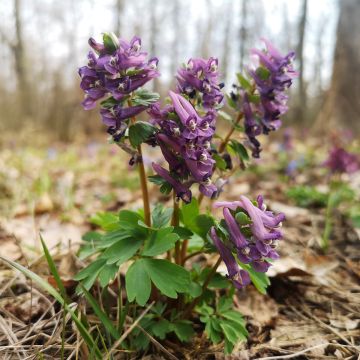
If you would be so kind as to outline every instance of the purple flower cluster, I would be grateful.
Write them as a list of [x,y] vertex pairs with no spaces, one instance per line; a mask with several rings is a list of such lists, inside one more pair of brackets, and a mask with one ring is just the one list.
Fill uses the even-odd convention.
[[280,117],[286,113],[288,109],[287,102],[289,97],[284,93],[292,84],[292,80],[298,76],[293,67],[292,62],[295,56],[293,51],[284,56],[279,53],[269,41],[263,40],[266,46],[266,50],[261,51],[257,49],[252,49],[251,53],[258,58],[259,64],[256,69],[249,69],[248,71],[252,81],[251,89],[245,89],[241,91],[242,104],[244,117],[245,132],[248,138],[253,157],[259,158],[261,150],[261,145],[257,137],[261,134],[267,134],[271,131],[277,130],[281,125]]
[[178,79],[177,88],[178,92],[185,95],[201,105],[206,109],[214,109],[220,107],[224,97],[220,89],[225,85],[218,83],[218,59],[212,57],[207,60],[199,58],[189,60],[186,66],[178,70],[177,81]]
[[172,101],[172,105],[168,105],[162,109],[158,103],[152,105],[148,112],[152,118],[152,122],[159,127],[159,131],[156,136],[158,145],[159,145],[164,156],[169,165],[169,172],[158,165],[153,165],[155,171],[168,182],[172,185],[178,197],[187,202],[191,202],[191,192],[189,189],[193,183],[198,183],[200,192],[209,197],[214,197],[217,191],[216,187],[211,181],[215,161],[212,158],[210,150],[211,142],[215,129],[216,114],[213,110],[209,110],[204,117],[199,116],[192,104],[181,95],[170,91],[169,94]]
[[[258,196],[256,207],[246,196],[241,196],[239,201],[229,202],[218,202],[213,205],[217,208],[222,207],[224,219],[229,237],[228,242],[222,242],[217,235],[215,228],[212,228],[210,235],[224,262],[228,270],[228,276],[237,288],[241,288],[250,282],[249,276],[245,270],[240,270],[239,266],[233,252],[236,252],[236,256],[239,261],[244,264],[250,264],[255,271],[262,272],[266,272],[271,265],[267,259],[278,259],[279,255],[276,251],[278,240],[282,238],[282,234],[279,228],[285,218],[283,212],[275,216],[272,211],[267,211],[262,196]],[[241,225],[237,220],[236,215],[240,212],[245,213],[251,218],[251,223],[247,225]]]
[[85,98],[81,105],[87,110],[92,109],[96,106],[96,102],[103,97],[111,97],[103,105],[100,111],[104,124],[113,129],[122,130],[126,127],[124,120],[134,116],[146,109],[146,106],[139,105],[125,107],[125,100],[129,99],[129,94],[145,84],[152,79],[159,76],[157,69],[158,59],[154,57],[147,61],[147,53],[141,50],[141,38],[134,36],[130,42],[105,34],[104,37],[104,43],[98,43],[92,38],[89,39],[89,44],[94,51],[90,51],[88,55],[88,65],[80,68],[79,73],[81,80],[80,88],[85,92]]
[[324,165],[328,167],[332,173],[345,173],[352,174],[360,169],[360,161],[359,157],[355,154],[349,153],[343,147],[335,146],[330,150],[328,158],[325,162]]

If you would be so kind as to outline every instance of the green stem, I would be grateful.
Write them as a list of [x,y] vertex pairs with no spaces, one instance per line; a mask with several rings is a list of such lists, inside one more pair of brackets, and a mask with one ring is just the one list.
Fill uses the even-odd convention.
[[[178,226],[179,226],[179,204],[176,198],[176,194],[174,190],[173,193],[173,213],[171,221],[171,225],[175,227]],[[175,245],[175,250],[174,259],[176,264],[180,264],[181,262],[181,254],[180,241],[178,240]]]
[[232,127],[221,143],[219,147],[219,148],[218,152],[221,153],[224,151],[230,139],[230,138],[235,130],[236,126],[239,123],[243,116],[243,114],[244,113],[240,112],[237,117]]
[[[141,144],[137,148],[138,153],[139,157],[137,162],[138,168],[141,187],[142,193],[143,202],[144,216],[144,221],[146,225],[150,227],[151,225],[151,216],[150,205],[148,188],[147,183],[147,178],[143,160]],[[132,116],[131,121],[133,124],[136,122],[136,118]],[[131,100],[128,100],[128,106],[132,106]]]
[[322,250],[326,252],[328,250],[329,244],[329,239],[331,234],[332,228],[332,213],[334,206],[334,195],[331,191],[328,198],[328,199],[325,217],[325,226],[323,234],[321,238],[321,246]]

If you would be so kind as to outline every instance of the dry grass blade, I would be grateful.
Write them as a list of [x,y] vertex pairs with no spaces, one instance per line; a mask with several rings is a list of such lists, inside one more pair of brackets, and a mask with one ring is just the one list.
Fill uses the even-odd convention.
[[267,357],[256,358],[255,360],[278,360],[295,358],[299,356],[315,349],[330,345],[333,346],[337,345],[337,346],[346,348],[347,347],[357,349],[357,347],[352,345],[351,346],[347,345],[348,346],[344,345],[329,343],[321,343],[323,344],[318,344],[313,346],[294,353],[286,355],[273,356]]
[[136,326],[149,338],[149,339],[158,349],[166,354],[170,359],[175,360],[179,360],[176,356],[171,353],[162,345],[153,337],[147,332],[139,325]]
[[109,359],[111,355],[116,349],[126,338],[133,330],[138,324],[141,320],[148,312],[151,309],[155,302],[152,302],[131,325],[124,333],[114,344],[108,353],[104,358],[103,356],[103,360],[105,360]]

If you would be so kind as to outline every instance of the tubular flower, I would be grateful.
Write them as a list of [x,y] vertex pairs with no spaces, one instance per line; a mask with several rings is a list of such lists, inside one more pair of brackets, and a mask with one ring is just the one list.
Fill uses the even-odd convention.
[[93,50],[88,53],[88,64],[79,69],[79,74],[81,78],[80,88],[85,92],[85,98],[82,104],[86,111],[95,108],[97,101],[105,97],[107,98],[102,104],[101,112],[103,123],[108,126],[114,127],[118,130],[124,127],[124,121],[129,118],[145,110],[147,106],[125,106],[130,94],[154,78],[160,76],[157,70],[158,58],[152,58],[147,61],[147,53],[141,50],[141,38],[134,36],[130,42],[106,34],[104,37],[104,43],[98,43],[93,38],[89,39],[89,44]]
[[[279,230],[285,217],[282,213],[275,215],[271,211],[267,211],[262,196],[258,196],[256,207],[246,196],[241,196],[239,201],[227,202],[218,202],[213,205],[216,208],[222,207],[226,226],[229,234],[229,238],[234,250],[237,254],[238,260],[245,264],[251,264],[255,271],[266,272],[271,264],[266,259],[277,259],[280,257],[276,251],[278,240],[282,238],[282,232]],[[236,219],[237,213],[245,213],[252,221],[248,224],[242,225]]]
[[215,128],[215,115],[211,111],[202,117],[197,113],[195,109],[183,96],[170,91],[169,95],[172,101],[172,105],[168,105],[162,109],[158,103],[151,106],[148,112],[150,114],[152,123],[158,126],[159,130],[156,136],[157,142],[165,158],[169,165],[170,174],[180,181],[189,188],[194,183],[198,183],[200,192],[209,197],[213,198],[217,192],[217,187],[212,183],[211,178],[215,162],[213,159],[210,151],[211,143]]
[[186,95],[191,99],[198,99],[203,107],[207,109],[217,108],[221,106],[224,97],[220,89],[225,85],[218,83],[218,59],[212,57],[207,60],[199,58],[197,59],[190,59],[186,65],[186,66],[178,70],[177,79],[178,80],[177,87],[178,92]]
[[359,157],[355,154],[347,152],[344,148],[338,146],[334,146],[329,152],[328,158],[325,162],[324,165],[329,168],[332,173],[345,173],[352,174],[360,169],[360,161]]
[[250,284],[250,277],[248,272],[244,270],[240,269],[238,264],[230,249],[221,241],[216,232],[215,227],[212,227],[210,231],[210,236],[212,240],[227,268],[228,273],[227,277],[232,280],[232,282],[236,288],[240,289],[246,285]]
[[259,158],[261,150],[261,145],[257,137],[261,134],[267,135],[271,131],[277,130],[281,125],[281,121],[280,117],[286,113],[288,109],[287,103],[288,99],[286,91],[292,84],[293,79],[297,77],[298,73],[294,71],[292,63],[295,56],[293,50],[284,56],[268,41],[263,39],[266,46],[265,50],[252,49],[251,52],[258,60],[258,66],[253,69],[248,68],[249,79],[244,81],[241,86],[234,85],[235,90],[231,94],[231,99],[244,112],[244,125],[253,157]]

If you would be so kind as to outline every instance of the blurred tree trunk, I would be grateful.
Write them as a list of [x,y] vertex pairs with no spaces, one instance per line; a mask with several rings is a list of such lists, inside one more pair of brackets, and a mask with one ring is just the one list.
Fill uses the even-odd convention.
[[298,39],[297,52],[296,54],[298,59],[299,65],[299,77],[298,81],[299,87],[298,100],[299,102],[296,117],[298,121],[302,122],[305,120],[307,105],[306,86],[304,80],[304,43],[306,27],[307,13],[307,6],[308,0],[303,0],[302,4],[302,8],[299,25],[298,32]]
[[224,18],[227,19],[224,30],[223,40],[224,48],[223,47],[222,63],[220,64],[225,81],[225,83],[228,76],[228,69],[230,53],[231,53],[232,40],[230,37],[230,32],[232,25],[232,11],[233,9],[232,2],[228,2],[227,6],[225,9]]
[[206,3],[207,19],[207,21],[206,26],[199,26],[199,36],[201,33],[202,37],[200,45],[200,56],[206,59],[210,58],[210,52],[212,36],[213,24],[213,12],[212,10],[213,8],[210,0],[207,0]]
[[122,16],[122,15],[124,4],[123,0],[116,0],[115,5],[115,30],[114,28],[115,33],[117,36],[121,36]]
[[181,39],[182,39],[180,19],[182,18],[181,8],[181,4],[179,0],[173,0],[173,5],[171,17],[172,21],[172,25],[174,33],[174,36],[172,44],[172,48],[171,65],[170,69],[171,73],[171,76],[174,76],[180,64],[179,65],[180,48],[179,50]]
[[240,54],[239,67],[240,65],[239,71],[243,71],[246,47],[247,37],[247,28],[248,8],[248,4],[247,0],[242,0],[241,3],[241,17],[239,33],[240,43]]
[[[157,15],[157,0],[152,0],[150,3],[150,53],[150,57],[160,56],[158,55],[157,46],[157,34],[159,29]],[[159,92],[159,82],[158,78],[156,78],[151,82],[153,85],[153,90],[157,92]]]
[[337,30],[337,36],[334,57],[332,78],[330,88],[326,96],[325,102],[316,122],[316,127],[319,131],[348,129],[353,130],[356,134],[360,134],[360,103],[359,99],[360,89],[360,21],[360,0],[342,0],[340,3],[340,12]]
[[21,106],[24,111],[24,115],[31,116],[31,106],[30,93],[28,84],[28,80],[26,70],[26,59],[24,43],[23,38],[23,26],[21,16],[21,0],[14,0],[14,7],[15,29],[15,43],[11,46],[14,58],[15,64],[15,69],[17,80],[17,84],[19,92]]

